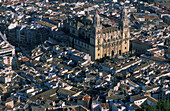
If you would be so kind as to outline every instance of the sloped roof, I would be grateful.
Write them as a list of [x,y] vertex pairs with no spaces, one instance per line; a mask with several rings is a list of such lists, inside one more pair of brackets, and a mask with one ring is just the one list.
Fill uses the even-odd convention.
[[62,88],[58,90],[57,93],[58,93],[70,96],[74,95],[76,92],[74,91],[69,90]]
[[131,95],[131,100],[132,98],[134,102],[135,101],[147,98],[146,96],[136,95],[132,96]]

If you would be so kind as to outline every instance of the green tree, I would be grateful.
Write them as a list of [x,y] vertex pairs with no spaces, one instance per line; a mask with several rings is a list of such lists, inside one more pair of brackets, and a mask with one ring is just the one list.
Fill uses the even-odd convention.
[[143,108],[139,108],[135,111],[170,111],[170,101],[168,100],[159,100],[156,106],[152,106],[147,104],[142,104],[141,107]]

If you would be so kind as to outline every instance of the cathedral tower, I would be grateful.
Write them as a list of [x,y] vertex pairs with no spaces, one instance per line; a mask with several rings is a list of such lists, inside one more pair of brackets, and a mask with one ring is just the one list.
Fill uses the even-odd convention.
[[129,20],[127,16],[127,12],[128,14],[127,9],[124,5],[124,7],[121,14],[121,19],[120,28],[122,40],[122,54],[127,54],[128,51],[129,53],[129,44],[130,46],[129,42],[130,36],[129,24]]
[[94,30],[95,35],[97,36],[97,34],[101,33],[101,29],[102,29],[100,21],[100,17],[96,9],[96,12],[94,16],[93,24]]

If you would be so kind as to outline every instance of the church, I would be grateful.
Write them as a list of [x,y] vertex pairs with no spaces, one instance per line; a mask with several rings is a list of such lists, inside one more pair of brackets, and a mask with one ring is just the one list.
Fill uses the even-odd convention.
[[129,44],[130,35],[129,24],[129,20],[127,17],[127,10],[128,9],[124,8],[121,13],[121,18],[119,22],[119,26],[118,27],[114,27],[109,25],[104,25],[101,20],[101,18],[97,11],[96,12],[92,18],[87,10],[85,16],[70,18],[69,18],[63,22],[63,31],[68,34],[70,35],[70,43],[72,47],[79,50],[89,54],[91,56],[92,60],[100,59],[106,57],[112,58],[119,57],[125,55],[127,55],[129,51],[129,47],[130,43]]

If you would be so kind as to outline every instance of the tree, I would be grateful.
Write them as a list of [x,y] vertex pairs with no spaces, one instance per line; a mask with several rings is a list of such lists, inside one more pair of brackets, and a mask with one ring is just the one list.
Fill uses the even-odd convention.
[[169,111],[170,109],[169,105],[170,107],[170,103],[169,100],[160,100],[157,105],[157,109],[163,111]]
[[139,108],[135,111],[170,111],[170,106],[169,108],[170,104],[169,100],[159,100],[156,106],[152,106],[147,104],[142,104],[141,107],[143,108]]

